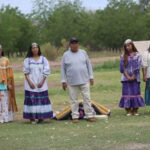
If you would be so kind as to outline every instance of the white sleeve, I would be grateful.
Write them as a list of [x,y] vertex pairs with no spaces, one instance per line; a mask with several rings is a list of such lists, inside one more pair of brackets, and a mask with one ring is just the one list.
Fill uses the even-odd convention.
[[142,58],[142,68],[144,68],[148,67],[148,59],[147,61],[148,56],[148,52],[147,51],[143,53]]
[[92,79],[94,78],[93,73],[93,71],[91,63],[87,53],[85,51],[86,58],[86,62],[88,70],[89,78]]
[[29,74],[30,72],[29,62],[29,58],[27,58],[24,60],[24,64],[23,69],[24,74]]
[[64,56],[63,56],[61,64],[61,81],[62,83],[66,82],[66,76],[65,65],[64,60],[65,60]]
[[44,60],[44,64],[43,75],[44,77],[48,77],[49,74],[50,76],[50,66],[48,60],[44,57],[43,56]]

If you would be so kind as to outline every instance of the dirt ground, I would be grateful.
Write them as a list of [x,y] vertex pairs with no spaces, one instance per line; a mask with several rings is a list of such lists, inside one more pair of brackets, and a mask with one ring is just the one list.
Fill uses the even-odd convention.
[[[107,57],[93,58],[90,59],[91,61],[92,66],[94,67],[98,65],[103,62],[108,61],[112,61],[119,58],[118,56],[110,56],[112,57]],[[61,65],[61,61],[50,61],[50,66],[52,70],[59,70]],[[16,63],[12,63],[13,69],[15,71],[22,71],[23,69],[23,62],[18,62]]]

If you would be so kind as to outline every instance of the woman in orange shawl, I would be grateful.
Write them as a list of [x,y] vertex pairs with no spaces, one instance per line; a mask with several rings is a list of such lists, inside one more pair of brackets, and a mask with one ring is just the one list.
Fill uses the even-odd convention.
[[14,80],[13,76],[13,72],[8,59],[5,56],[4,58],[4,53],[2,49],[2,47],[0,44],[0,123],[8,122],[13,120],[14,118],[14,112],[18,111],[17,110],[17,107],[15,97]]

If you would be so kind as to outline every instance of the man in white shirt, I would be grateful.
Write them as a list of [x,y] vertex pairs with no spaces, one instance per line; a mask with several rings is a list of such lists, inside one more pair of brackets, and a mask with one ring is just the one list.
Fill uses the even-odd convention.
[[74,37],[70,39],[70,50],[66,51],[63,56],[62,60],[61,71],[61,80],[63,89],[66,90],[68,84],[70,101],[72,110],[72,118],[74,123],[75,123],[79,122],[78,117],[79,119],[79,114],[78,109],[79,111],[78,96],[79,92],[81,92],[83,99],[83,104],[85,113],[87,120],[91,122],[95,122],[95,120],[93,116],[93,113],[91,105],[90,91],[89,82],[90,80],[90,85],[92,85],[94,84],[93,73],[92,67],[89,59],[87,53],[83,50],[79,49],[79,46],[78,39]]

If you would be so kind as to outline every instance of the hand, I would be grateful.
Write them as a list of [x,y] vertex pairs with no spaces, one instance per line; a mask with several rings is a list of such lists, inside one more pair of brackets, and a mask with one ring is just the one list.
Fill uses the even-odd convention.
[[132,78],[129,76],[127,76],[128,81],[132,81]]
[[93,86],[94,84],[94,79],[90,79],[90,85]]
[[41,82],[38,84],[38,88],[41,88],[43,86],[43,82]]
[[147,82],[147,77],[145,75],[143,78],[144,83],[145,82]]
[[12,87],[9,83],[8,88],[10,90],[12,90]]
[[35,89],[35,87],[33,83],[31,82],[29,82],[30,87],[31,89]]
[[67,87],[67,83],[65,82],[63,84],[62,82],[62,87],[65,91]]
[[131,81],[135,80],[136,76],[134,74],[131,78]]

